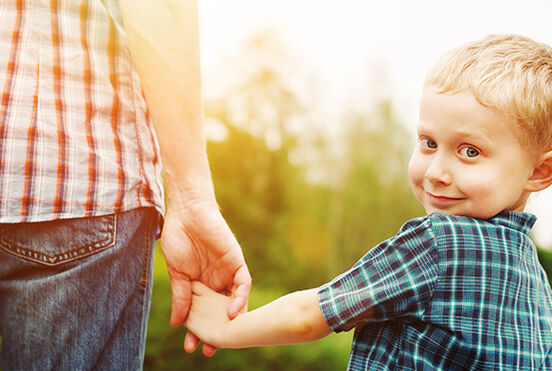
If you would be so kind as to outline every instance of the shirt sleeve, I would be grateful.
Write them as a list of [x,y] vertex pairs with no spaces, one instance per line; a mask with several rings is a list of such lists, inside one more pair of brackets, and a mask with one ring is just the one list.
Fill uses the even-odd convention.
[[408,316],[414,313],[423,311],[426,303],[431,297],[439,273],[437,249],[431,228],[431,220],[426,218],[412,219],[402,227],[398,234],[374,247],[349,270],[321,287],[318,293],[321,310],[329,326],[336,332],[347,331],[354,327],[372,322],[380,322]]

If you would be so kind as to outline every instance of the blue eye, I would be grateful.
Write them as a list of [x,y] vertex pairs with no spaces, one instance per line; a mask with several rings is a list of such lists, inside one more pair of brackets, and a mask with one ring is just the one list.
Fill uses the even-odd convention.
[[480,152],[476,149],[472,147],[463,147],[460,151],[461,155],[465,156],[469,158],[473,158],[479,156]]

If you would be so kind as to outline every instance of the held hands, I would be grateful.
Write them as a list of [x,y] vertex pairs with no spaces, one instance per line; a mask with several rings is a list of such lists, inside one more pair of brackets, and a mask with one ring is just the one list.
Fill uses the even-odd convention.
[[252,311],[240,315],[230,320],[224,311],[232,299],[216,292],[198,282],[192,282],[193,299],[189,315],[185,324],[189,330],[200,337],[203,341],[218,347],[229,348],[243,348],[303,343],[317,340],[330,334],[332,330],[328,325],[320,309],[317,288],[294,292],[281,297]]
[[193,298],[191,308],[186,321],[184,325],[204,342],[216,347],[223,347],[227,346],[225,339],[227,339],[228,331],[231,321],[228,317],[225,309],[231,304],[232,299],[216,292],[199,282],[192,282],[192,288]]
[[[168,271],[171,282],[172,298],[171,325],[178,326],[183,324],[190,308],[192,296],[192,281],[199,281],[217,292],[222,292],[232,297],[226,297],[221,309],[225,312],[226,317],[235,318],[242,309],[246,309],[248,297],[251,286],[251,279],[239,245],[220,213],[218,207],[214,201],[196,201],[186,203],[185,207],[172,208],[169,201],[161,241],[162,249],[167,263]],[[192,331],[187,334],[185,342],[185,350],[192,353],[198,345],[199,341]],[[203,347],[204,354],[210,356],[216,350],[207,343]]]

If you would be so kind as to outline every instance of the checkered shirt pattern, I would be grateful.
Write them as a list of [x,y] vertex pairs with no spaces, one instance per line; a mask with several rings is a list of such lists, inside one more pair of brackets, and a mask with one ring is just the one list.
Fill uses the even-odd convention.
[[352,370],[552,370],[552,293],[545,273],[538,261],[535,247],[528,235],[536,219],[533,215],[519,212],[503,212],[487,221],[436,212],[425,217],[411,220],[402,227],[397,235],[373,248],[347,272],[320,288],[319,301],[324,317],[331,328],[337,332],[356,328],[348,367]]
[[0,223],[30,222],[111,214],[141,207],[154,207],[163,214],[163,194],[159,153],[157,143],[138,76],[131,62],[118,1],[110,0],[70,0],[64,1],[8,0],[0,2],[0,87],[1,91],[0,114]]

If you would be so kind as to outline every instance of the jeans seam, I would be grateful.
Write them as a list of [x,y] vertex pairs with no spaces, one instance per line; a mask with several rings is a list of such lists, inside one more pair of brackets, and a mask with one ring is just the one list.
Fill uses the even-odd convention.
[[141,315],[141,319],[142,327],[140,332],[142,344],[139,352],[142,365],[145,357],[145,344],[147,333],[147,321],[151,299],[146,300],[149,288],[148,285],[148,277],[151,281],[154,277],[149,277],[150,266],[151,262],[151,257],[153,253],[154,246],[152,246],[152,241],[154,218],[151,216],[152,212],[147,212],[148,225],[146,239],[145,237],[144,253],[140,281],[143,291],[143,295]]
[[[148,221],[148,228],[146,229],[147,233],[145,241],[144,250],[144,254],[142,266],[140,279],[143,284],[147,286],[147,281],[149,268],[151,251],[152,249],[151,244],[153,224],[153,218],[148,215],[147,219]],[[152,214],[149,212],[146,214]]]

